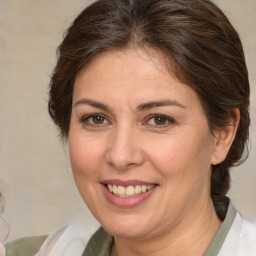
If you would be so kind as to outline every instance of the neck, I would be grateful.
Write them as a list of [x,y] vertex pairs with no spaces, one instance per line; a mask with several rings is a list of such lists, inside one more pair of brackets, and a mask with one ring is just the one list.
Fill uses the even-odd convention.
[[185,256],[198,255],[203,255],[207,249],[209,245],[220,226],[221,222],[218,218],[211,200],[208,205],[206,203],[202,209],[193,215],[193,213],[190,214],[190,222],[186,221],[182,222],[176,227],[164,234],[138,239],[128,239],[115,237],[111,253],[111,256],[143,256],[147,255],[162,256],[170,255],[177,256],[181,255]]

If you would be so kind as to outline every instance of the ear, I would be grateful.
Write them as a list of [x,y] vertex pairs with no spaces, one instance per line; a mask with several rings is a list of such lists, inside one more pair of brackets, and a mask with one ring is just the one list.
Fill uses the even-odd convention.
[[211,160],[211,165],[216,165],[224,161],[228,153],[236,135],[236,134],[240,119],[240,112],[238,108],[234,108],[236,109],[233,109],[231,114],[230,121],[229,125],[219,128],[215,133],[215,141],[214,148]]

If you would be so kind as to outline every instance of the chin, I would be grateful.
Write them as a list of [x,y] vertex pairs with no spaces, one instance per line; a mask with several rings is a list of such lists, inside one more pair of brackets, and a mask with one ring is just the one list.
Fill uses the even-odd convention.
[[137,239],[142,238],[146,236],[150,233],[152,229],[154,229],[152,226],[152,220],[150,224],[150,222],[144,220],[144,221],[137,219],[132,219],[122,218],[122,220],[117,222],[117,218],[113,218],[115,221],[101,223],[105,231],[115,237],[130,239]]
[[145,237],[147,234],[146,230],[144,228],[143,230],[137,229],[136,230],[132,229],[126,229],[126,230],[122,228],[117,227],[113,228],[103,227],[105,231],[114,237],[116,237],[126,239],[139,239]]

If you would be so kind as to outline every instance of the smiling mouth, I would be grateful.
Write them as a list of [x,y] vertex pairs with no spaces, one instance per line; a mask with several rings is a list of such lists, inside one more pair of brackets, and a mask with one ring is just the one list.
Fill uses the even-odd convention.
[[111,193],[119,197],[129,197],[136,196],[136,195],[144,193],[154,188],[157,185],[130,185],[126,187],[124,186],[112,184],[106,184],[106,186]]

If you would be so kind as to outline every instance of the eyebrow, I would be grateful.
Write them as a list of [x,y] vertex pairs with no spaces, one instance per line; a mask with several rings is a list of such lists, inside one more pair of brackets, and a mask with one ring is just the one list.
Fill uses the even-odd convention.
[[[162,100],[160,101],[154,101],[140,104],[139,106],[138,104],[137,110],[142,111],[157,107],[168,106],[175,106],[186,109],[186,107],[182,104],[178,102],[175,100]],[[89,99],[80,99],[82,100],[78,100],[74,105],[74,107],[78,106],[79,105],[84,105],[82,104],[88,105],[92,107],[98,108],[103,110],[108,111],[110,110],[108,106],[102,103]]]
[[83,105],[83,104],[91,106],[97,108],[104,110],[107,110],[105,111],[109,110],[108,106],[104,104],[93,100],[87,99],[82,99],[78,101],[74,104],[74,108],[75,107],[79,105]]
[[141,104],[136,108],[141,111],[142,111],[157,107],[168,106],[175,106],[186,109],[186,107],[182,104],[178,102],[175,100],[163,100],[159,101],[154,101]]

